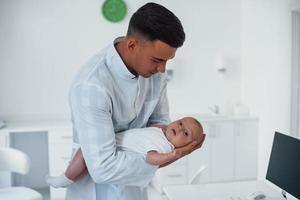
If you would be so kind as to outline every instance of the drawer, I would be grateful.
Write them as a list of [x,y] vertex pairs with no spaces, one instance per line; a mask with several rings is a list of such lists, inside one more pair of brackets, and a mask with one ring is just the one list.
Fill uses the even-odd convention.
[[186,184],[187,183],[186,166],[184,165],[169,165],[169,166],[162,168],[158,169],[151,183],[151,184],[156,190],[158,192],[161,194],[163,194],[163,192],[162,188],[166,185]]
[[72,143],[73,141],[73,136],[72,129],[70,128],[64,128],[66,129],[53,130],[49,130],[48,135],[48,137],[49,143]]
[[175,166],[182,165],[180,166],[185,165],[186,165],[187,159],[187,157],[182,157],[184,158],[181,158],[174,162],[168,166],[166,167]]
[[65,170],[68,165],[69,161],[71,160],[72,152],[72,144],[50,144],[49,147],[49,167],[50,173],[53,171],[60,170],[61,172]]
[[51,187],[50,190],[50,199],[53,200],[65,200],[66,190],[66,188],[55,188]]
[[187,181],[186,170],[186,166],[184,165],[174,165],[172,166],[168,166],[164,168],[162,168],[157,171],[156,176],[161,183],[161,184],[166,185],[181,184],[185,184]]

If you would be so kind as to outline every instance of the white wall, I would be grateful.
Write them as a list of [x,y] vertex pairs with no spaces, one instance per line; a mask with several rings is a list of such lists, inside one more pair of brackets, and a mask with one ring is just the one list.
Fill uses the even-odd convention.
[[291,61],[291,6],[299,5],[300,1],[291,1],[292,4],[285,0],[242,0],[242,16],[241,20],[242,50],[242,73],[241,92],[242,100],[245,104],[249,105],[252,111],[259,116],[260,120],[259,147],[259,178],[264,178],[266,171],[275,130],[288,134],[290,127],[290,103]]
[[300,12],[300,1],[298,0],[290,0],[290,6],[291,10],[295,11]]
[[[182,1],[166,0],[157,2],[161,3],[173,11],[181,19],[185,29],[187,37],[184,47],[180,48],[173,63],[175,72],[173,80],[169,83],[169,99],[172,113],[207,113],[209,105],[216,104],[220,105],[223,111],[228,110],[233,103],[241,102],[249,106],[252,112],[260,117],[260,127],[259,172],[260,178],[264,177],[274,130],[289,132],[290,80],[291,32],[290,7],[300,9],[299,0],[196,0]],[[65,118],[69,118],[68,91],[72,79],[79,68],[94,52],[108,44],[116,37],[125,34],[129,17],[135,10],[146,2],[145,0],[134,0],[126,1],[129,7],[128,16],[123,22],[115,24],[107,22],[100,14],[99,7],[103,1],[90,1],[46,0],[42,1],[34,0],[21,1],[17,0],[0,0],[0,11],[0,117],[7,120]],[[224,75],[219,74],[216,69],[216,62],[219,55],[224,56],[229,71]]]
[[[87,1],[49,0],[40,1],[36,0],[21,1],[17,0],[1,0],[0,5],[0,25],[1,29],[0,36],[0,116],[6,120],[52,118],[68,118],[69,114],[68,99],[68,89],[72,79],[82,64],[100,48],[104,47],[116,37],[125,34],[129,18],[135,10],[147,1],[135,0],[126,1],[129,7],[128,16],[123,22],[115,24],[106,21],[100,14],[99,8],[103,1]],[[208,105],[219,104],[224,111],[228,105],[240,100],[239,86],[240,78],[240,0],[194,0],[187,3],[183,1],[170,1],[158,1],[176,13],[183,23],[187,37],[184,47],[178,50],[176,58],[173,63],[175,72],[174,77],[169,86],[169,93],[170,105],[172,113],[208,112]],[[215,68],[218,55],[224,56],[226,62],[229,66],[229,73],[225,76],[220,76]]]

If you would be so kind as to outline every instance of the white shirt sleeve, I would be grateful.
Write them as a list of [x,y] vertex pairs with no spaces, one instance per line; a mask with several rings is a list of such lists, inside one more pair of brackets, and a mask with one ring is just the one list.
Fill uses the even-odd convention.
[[164,79],[164,85],[158,103],[155,108],[148,121],[147,126],[150,126],[154,124],[169,124],[170,122],[169,111],[169,107],[167,95],[167,86],[166,79]]
[[112,107],[108,95],[98,87],[95,85],[84,85],[76,85],[71,91],[70,101],[73,114],[74,125],[77,132],[79,141],[89,173],[95,183],[109,183],[129,185],[140,186],[146,186],[149,182],[157,169],[156,167],[146,163],[142,155],[136,153],[117,150],[111,112]]

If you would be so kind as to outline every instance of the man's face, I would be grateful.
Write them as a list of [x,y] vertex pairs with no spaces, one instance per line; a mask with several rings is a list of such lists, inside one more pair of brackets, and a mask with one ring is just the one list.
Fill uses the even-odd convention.
[[176,147],[181,147],[186,145],[195,140],[199,141],[201,136],[203,135],[203,128],[198,125],[194,120],[195,119],[188,117],[186,117],[179,120],[173,122],[168,125],[166,129],[166,136],[169,141]]
[[166,69],[166,62],[174,57],[177,49],[172,47],[165,43],[161,41],[157,40],[150,42],[152,41],[144,41],[140,40],[137,44],[135,51],[133,52],[134,60],[132,68],[132,70],[134,70],[136,74],[146,78],[151,76],[156,73],[161,72],[159,73],[164,73]]

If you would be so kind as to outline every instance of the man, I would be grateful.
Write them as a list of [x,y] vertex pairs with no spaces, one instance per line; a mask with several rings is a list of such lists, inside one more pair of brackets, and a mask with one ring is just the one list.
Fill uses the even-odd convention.
[[[70,95],[74,133],[74,142],[80,145],[88,170],[89,174],[77,181],[68,188],[67,195],[67,200],[143,200],[147,199],[146,187],[156,167],[146,163],[142,156],[132,152],[121,151],[116,148],[115,133],[132,128],[140,128],[148,126],[163,126],[169,122],[169,110],[166,92],[166,75],[164,74],[167,61],[173,58],[178,47],[182,46],[185,39],[185,34],[179,20],[173,13],[162,6],[154,3],[148,3],[137,10],[131,18],[126,37],[117,38],[114,43],[101,51],[89,60],[75,79],[71,88]],[[172,153],[175,160],[191,152],[199,146],[200,141],[194,141],[187,146],[177,149]]]

